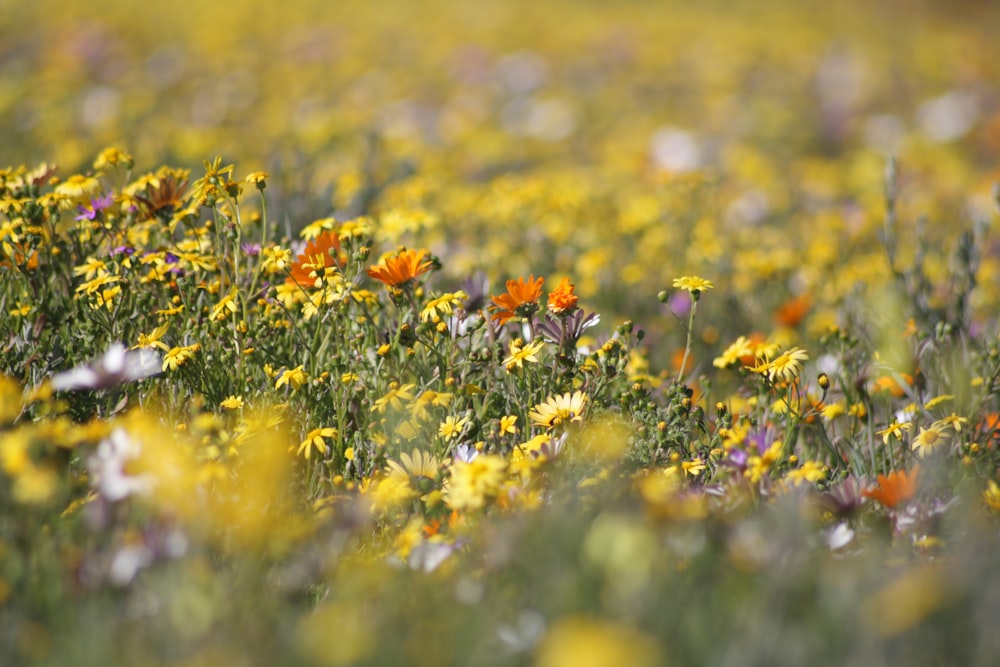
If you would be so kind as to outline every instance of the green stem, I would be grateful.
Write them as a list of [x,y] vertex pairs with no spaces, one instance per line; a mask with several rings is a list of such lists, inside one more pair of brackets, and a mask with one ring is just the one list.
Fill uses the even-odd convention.
[[692,305],[689,316],[689,320],[687,328],[686,346],[678,374],[677,380],[678,384],[682,381],[685,368],[690,353],[692,338],[693,326],[697,305],[697,301],[692,295]]

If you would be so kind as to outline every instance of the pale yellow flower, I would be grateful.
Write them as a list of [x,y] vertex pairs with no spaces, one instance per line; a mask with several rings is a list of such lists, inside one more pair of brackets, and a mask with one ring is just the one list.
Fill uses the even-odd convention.
[[582,414],[588,401],[587,395],[580,391],[572,392],[548,398],[544,403],[536,405],[529,414],[529,418],[535,424],[549,428],[568,422],[582,420]]

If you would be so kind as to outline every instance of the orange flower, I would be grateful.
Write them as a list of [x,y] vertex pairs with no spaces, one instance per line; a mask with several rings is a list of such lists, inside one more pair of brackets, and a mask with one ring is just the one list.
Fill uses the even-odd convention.
[[799,296],[791,298],[778,307],[774,314],[774,320],[782,326],[792,328],[798,326],[808,313],[811,307],[811,299],[810,294],[806,293]]
[[367,271],[369,276],[391,287],[398,287],[431,270],[433,264],[430,260],[424,261],[424,257],[429,253],[424,249],[417,251],[405,249],[393,257],[386,257],[381,264],[370,267]]
[[321,280],[325,269],[341,264],[340,242],[338,234],[333,231],[325,231],[313,240],[308,242],[303,253],[299,255],[297,261],[293,263],[290,269],[291,279],[303,287],[318,287],[317,282]]
[[25,244],[17,243],[3,249],[13,261],[13,264],[5,260],[0,262],[0,266],[7,268],[15,267],[20,270],[33,271],[37,269],[39,265],[39,260],[38,251],[31,249],[26,249]]
[[[906,390],[893,377],[886,375],[875,379],[873,385],[873,391],[888,391],[893,397],[900,398],[906,395]],[[913,385],[913,376],[904,373],[900,375],[906,383],[911,386]]]
[[876,477],[879,484],[863,492],[864,496],[876,500],[888,508],[892,508],[912,498],[916,494],[919,471],[919,465],[915,465],[909,472],[894,471],[885,476],[880,474]]
[[557,287],[551,291],[548,297],[547,307],[550,312],[557,314],[565,313],[572,310],[577,304],[578,298],[574,293],[574,285],[570,283],[568,278],[563,278]]
[[516,315],[521,316],[530,316],[537,308],[537,302],[541,295],[542,286],[544,282],[544,277],[535,278],[532,273],[526,283],[522,276],[515,280],[506,281],[507,293],[497,296],[491,297],[492,302],[498,309],[491,317],[502,325]]

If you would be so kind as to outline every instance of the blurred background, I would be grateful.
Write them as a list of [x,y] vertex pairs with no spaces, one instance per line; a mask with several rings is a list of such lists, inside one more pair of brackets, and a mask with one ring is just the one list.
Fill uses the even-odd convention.
[[[445,274],[456,282],[482,267],[496,281],[529,273],[572,277],[586,306],[641,321],[655,334],[678,328],[656,295],[673,277],[694,273],[713,279],[724,295],[702,308],[708,346],[723,328],[744,333],[789,327],[796,337],[809,336],[840,320],[861,286],[884,281],[889,269],[876,235],[883,218],[883,175],[888,155],[899,158],[902,230],[924,215],[933,246],[949,249],[956,229],[992,218],[991,185],[1000,178],[1000,50],[995,35],[1000,9],[996,2],[719,0],[700,2],[597,2],[315,1],[171,2],[0,1],[0,165],[57,163],[62,177],[87,168],[102,148],[119,145],[135,155],[137,174],[167,163],[197,170],[217,154],[237,165],[237,175],[267,170],[271,215],[290,233],[321,216],[373,215],[387,244],[425,245],[444,260]],[[976,306],[985,319],[996,302],[995,289],[978,291]],[[931,258],[930,271],[944,282],[947,257]],[[986,253],[983,278],[996,275],[994,258]]]

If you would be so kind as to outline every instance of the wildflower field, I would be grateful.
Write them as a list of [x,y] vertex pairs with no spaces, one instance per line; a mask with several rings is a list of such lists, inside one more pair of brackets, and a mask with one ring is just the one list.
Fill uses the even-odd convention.
[[0,1],[0,665],[256,666],[425,665],[647,666],[660,665],[1000,665],[1000,56],[1000,4],[984,0],[622,2],[491,0],[208,2]]

